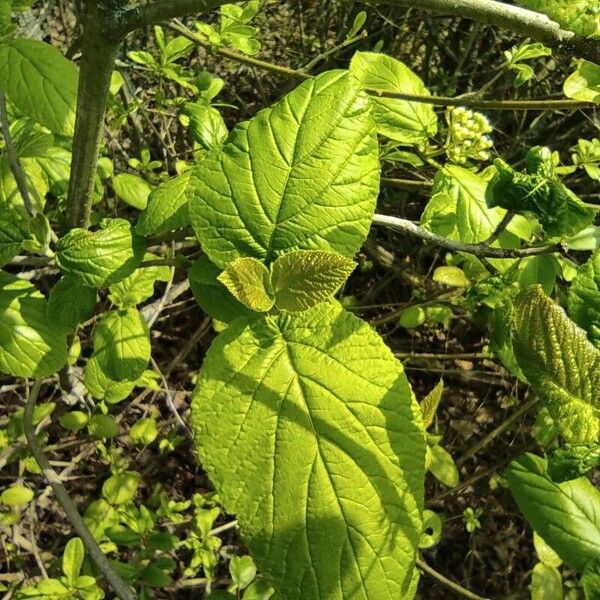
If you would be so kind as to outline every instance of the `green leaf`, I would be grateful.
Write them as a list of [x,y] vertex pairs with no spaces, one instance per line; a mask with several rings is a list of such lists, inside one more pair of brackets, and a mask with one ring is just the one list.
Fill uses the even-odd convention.
[[99,229],[94,232],[78,228],[73,229],[58,241],[56,259],[64,274],[71,274],[79,278],[81,282],[91,287],[103,288],[118,282],[132,273],[141,263],[144,252],[143,241],[133,233],[130,223],[123,219],[103,219],[100,223]]
[[55,48],[41,41],[20,38],[0,45],[0,88],[10,99],[20,112],[44,126],[54,133],[72,136],[74,131],[75,116],[78,81],[78,71],[75,65],[67,59]]
[[584,60],[577,62],[577,68],[575,72],[567,78],[562,89],[566,97],[577,100],[591,102],[600,103],[600,65]]
[[97,360],[98,367],[105,373],[107,377],[116,381],[133,381],[142,375],[147,366],[150,359],[151,349],[148,327],[144,319],[137,309],[130,308],[125,310],[108,312],[97,324],[94,334],[94,351],[92,356]]
[[84,372],[84,383],[90,394],[97,400],[103,400],[109,404],[115,404],[127,398],[136,386],[136,381],[125,380],[123,381],[116,381],[108,377],[99,364],[97,357],[91,356],[86,365]]
[[71,587],[75,587],[79,576],[85,555],[83,543],[81,539],[76,537],[69,540],[65,547],[62,558],[62,569],[67,581],[67,584]]
[[443,524],[441,517],[436,513],[430,510],[425,510],[423,514],[423,531],[420,538],[419,547],[422,549],[430,548],[435,545],[441,540]]
[[88,416],[84,413],[80,411],[70,411],[60,416],[59,421],[60,425],[66,429],[75,432],[79,431],[85,427],[88,421]]
[[73,275],[65,275],[55,284],[50,293],[47,306],[48,321],[68,332],[74,331],[78,324],[91,316],[96,305],[97,293],[95,288],[84,285],[79,278]]
[[97,439],[104,439],[116,437],[119,432],[119,425],[113,417],[109,415],[98,414],[91,417],[88,422],[88,431],[91,436]]
[[206,103],[186,103],[183,107],[183,114],[189,118],[190,124],[190,130],[193,138],[203,149],[208,150],[221,146],[227,137],[228,131],[222,116],[218,110]]
[[560,267],[555,257],[550,255],[540,255],[522,259],[520,265],[518,280],[520,288],[523,289],[535,284],[540,284],[546,294],[551,294],[556,284],[556,279],[560,271]]
[[234,297],[249,309],[258,312],[267,312],[273,307],[274,301],[270,283],[270,273],[263,263],[253,258],[239,258],[228,264],[222,273],[218,276],[218,280],[229,290]]
[[256,566],[250,556],[232,556],[231,559],[229,568],[232,579],[240,591],[248,587],[256,577]]
[[[169,282],[171,275],[171,270],[169,266],[158,266],[138,267],[132,274],[115,284],[110,286],[110,290],[109,299],[117,306],[122,309],[133,307],[141,303],[150,298],[154,295],[154,286],[156,282]],[[148,253],[144,256],[144,260],[151,260],[159,258],[155,255]]]
[[554,482],[559,483],[577,478],[583,476],[600,465],[600,444],[597,443],[593,444],[583,444],[573,445],[567,444],[555,450],[548,460],[548,471],[551,478]]
[[191,177],[192,171],[186,171],[185,173],[167,181],[152,191],[148,199],[147,207],[140,215],[135,229],[138,234],[146,236],[170,232],[189,226],[190,222],[187,205],[188,200],[195,191],[195,180]]
[[353,256],[360,247],[369,229],[379,189],[379,165],[377,144],[369,99],[360,89],[354,79],[347,72],[331,71],[303,83],[273,107],[260,112],[250,121],[236,126],[221,151],[215,151],[193,170],[195,194],[188,203],[192,224],[205,252],[214,263],[222,268],[238,257],[254,257],[268,264],[283,253],[298,249],[325,249]]
[[421,401],[420,406],[423,418],[424,429],[429,428],[433,423],[436,413],[444,391],[444,382],[442,378],[440,380],[427,396]]
[[597,2],[586,0],[517,0],[517,3],[531,10],[545,14],[558,23],[565,29],[572,31],[582,36],[591,36],[600,31],[600,7]]
[[238,516],[242,535],[261,573],[288,600],[315,598],[371,598],[380,600],[412,597],[418,574],[413,561],[422,530],[423,483],[425,446],[420,413],[401,366],[376,333],[365,323],[334,303],[318,305],[307,311],[235,321],[216,339],[206,357],[194,394],[192,417],[201,458],[227,511]]
[[600,554],[600,493],[587,479],[583,478],[560,484],[553,483],[547,473],[546,463],[543,459],[531,454],[525,454],[512,463],[506,473],[507,481],[520,509],[534,529],[559,556],[565,563],[582,573],[588,562]]
[[17,377],[46,377],[58,371],[67,362],[67,350],[65,331],[47,318],[47,301],[32,283],[14,277],[4,272],[0,272],[0,372]]
[[590,339],[596,346],[600,346],[600,250],[596,250],[586,263],[578,268],[576,276],[567,292],[567,305],[570,317],[581,327],[586,330]]
[[461,268],[454,266],[442,266],[437,268],[436,268],[433,274],[433,281],[452,287],[464,287],[462,288],[470,287],[471,283]]
[[586,568],[582,575],[580,582],[584,590],[586,600],[594,600],[600,597],[600,559],[597,558],[590,561],[586,566]]
[[280,309],[291,311],[302,311],[331,298],[349,276],[356,266],[354,261],[338,253],[322,251],[294,251],[279,257],[272,265],[271,283],[275,296],[275,304]]
[[534,547],[541,562],[549,566],[557,568],[562,564],[562,561],[553,549],[545,542],[541,536],[534,531],[533,538]]
[[102,487],[102,494],[105,499],[112,504],[118,506],[130,503],[136,497],[141,477],[140,473],[133,471],[126,471],[112,476],[105,481]]
[[445,449],[438,444],[431,447],[431,461],[429,465],[429,470],[438,481],[451,488],[459,484],[459,473],[453,458]]
[[600,351],[588,341],[584,331],[571,322],[562,309],[546,296],[540,286],[536,285],[522,291],[516,299],[513,322],[514,349],[519,366],[535,390],[547,404],[550,413],[564,439],[573,444],[593,443],[598,441],[600,434]]
[[[378,132],[390,139],[405,143],[423,142],[437,133],[437,118],[432,106],[427,104],[373,96],[374,114]],[[366,89],[421,95],[431,95],[418,76],[403,63],[387,55],[370,52],[356,52],[351,62],[350,71]]]
[[143,210],[147,207],[148,199],[153,189],[149,183],[137,175],[127,173],[123,173],[113,177],[113,185],[116,196],[130,206],[139,210]]
[[18,254],[24,241],[30,236],[25,222],[18,213],[5,209],[1,209],[0,216],[0,268],[9,262]]
[[15,484],[7,488],[0,494],[0,504],[3,504],[7,506],[16,507],[26,505],[33,499],[34,495],[33,491],[30,489],[21,485]]
[[158,435],[158,429],[156,419],[152,417],[145,418],[138,421],[132,426],[129,432],[131,439],[134,443],[139,443],[145,445],[149,445],[155,440]]
[[563,591],[562,578],[560,572],[555,568],[542,563],[535,564],[532,574],[531,593],[531,600],[563,600]]

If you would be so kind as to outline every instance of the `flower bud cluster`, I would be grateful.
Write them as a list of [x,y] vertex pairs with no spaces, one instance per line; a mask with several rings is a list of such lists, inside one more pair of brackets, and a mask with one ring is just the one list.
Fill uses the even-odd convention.
[[492,128],[488,120],[483,114],[461,107],[448,109],[446,116],[449,127],[446,145],[446,153],[450,161],[459,164],[466,164],[468,160],[483,161],[490,159],[490,149],[493,143],[488,134],[492,132]]

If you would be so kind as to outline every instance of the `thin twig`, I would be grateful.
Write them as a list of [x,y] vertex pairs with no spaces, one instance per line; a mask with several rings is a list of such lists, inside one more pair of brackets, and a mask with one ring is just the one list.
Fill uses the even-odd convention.
[[52,488],[57,499],[78,536],[80,537],[86,549],[114,591],[121,600],[136,600],[136,595],[129,586],[113,568],[107,558],[102,551],[81,516],[76,506],[63,485],[58,474],[51,466],[40,446],[36,437],[33,422],[34,411],[42,382],[39,378],[31,388],[24,411],[23,426],[29,449],[39,466],[44,476]]
[[489,600],[459,585],[438,572],[421,559],[417,557],[416,562],[417,566],[429,575],[434,578],[447,587],[457,593],[471,600]]
[[0,117],[2,134],[5,142],[5,146],[6,154],[8,158],[11,172],[16,182],[17,187],[22,198],[26,210],[30,217],[35,216],[36,212],[30,197],[26,179],[13,143],[12,136],[11,136],[5,97],[4,93],[0,91]]

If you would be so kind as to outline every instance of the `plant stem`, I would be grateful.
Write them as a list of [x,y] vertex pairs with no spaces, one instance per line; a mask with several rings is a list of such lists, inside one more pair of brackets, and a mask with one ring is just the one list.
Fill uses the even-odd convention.
[[8,158],[11,172],[14,178],[23,201],[26,210],[30,217],[34,216],[36,212],[30,197],[25,176],[15,149],[10,131],[5,96],[3,92],[0,92],[0,120],[2,133],[5,143],[6,154]]
[[476,594],[445,577],[445,576],[435,570],[420,558],[416,558],[416,563],[418,567],[429,575],[434,578],[447,587],[457,593],[471,600],[489,600]]
[[383,177],[381,180],[381,185],[389,188],[410,191],[430,191],[432,187],[432,183],[430,182],[407,179],[389,178]]
[[483,243],[469,244],[445,238],[425,229],[406,219],[385,215],[375,214],[373,218],[373,224],[389,228],[421,239],[427,242],[452,251],[469,253],[480,257],[495,258],[520,258],[555,253],[565,253],[565,246],[560,243],[547,246],[543,246],[514,249],[495,248]]
[[543,14],[516,6],[493,0],[420,0],[417,7],[414,0],[368,0],[375,4],[384,2],[398,6],[413,8],[470,19],[486,24],[498,26],[507,30],[526,36],[564,53],[571,53],[578,57],[586,59],[600,64],[600,39],[584,38],[570,31],[562,29],[560,25]]
[[[374,96],[395,99],[399,99],[441,107],[454,106],[463,106],[483,110],[569,110],[590,109],[596,106],[592,103],[567,99],[511,100],[481,100],[465,97],[452,97],[411,94],[373,89],[366,89],[368,93]],[[301,81],[313,78],[313,76],[305,72],[244,55],[227,49],[215,47],[197,36],[194,32],[187,28],[181,23],[176,21],[168,26],[198,45],[234,61]]]
[[101,550],[82,518],[55,470],[51,466],[36,439],[33,421],[34,410],[42,382],[39,378],[34,383],[29,393],[24,413],[23,425],[28,447],[53,491],[75,531],[82,541],[86,549],[114,591],[121,600],[136,600],[136,595],[113,568],[107,558]]
[[89,224],[100,144],[103,131],[105,113],[113,68],[120,40],[106,34],[106,22],[107,16],[98,0],[86,3],[82,39],[82,59],[80,71],[72,161],[67,202],[67,215],[69,226],[87,228]]

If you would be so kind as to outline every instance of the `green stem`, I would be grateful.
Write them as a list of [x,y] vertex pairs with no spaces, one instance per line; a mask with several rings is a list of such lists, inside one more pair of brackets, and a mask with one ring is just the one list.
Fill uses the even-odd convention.
[[86,228],[89,226],[97,164],[112,73],[120,39],[112,37],[107,33],[107,9],[96,0],[86,3],[82,39],[82,58],[80,72],[73,150],[67,205],[67,215],[69,226]]
[[34,383],[30,391],[25,408],[23,423],[24,431],[29,449],[43,473],[76,533],[81,539],[87,551],[119,598],[123,600],[136,600],[136,595],[113,568],[107,558],[102,551],[79,513],[77,508],[62,483],[59,476],[51,466],[49,461],[43,452],[37,440],[33,423],[33,416],[42,381],[38,379]]
[[437,580],[448,588],[461,595],[462,596],[471,600],[489,600],[478,595],[454,582],[435,570],[420,558],[416,558],[416,563],[418,567],[429,575]]

